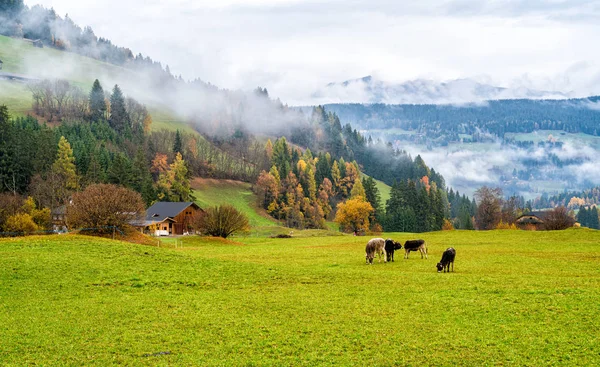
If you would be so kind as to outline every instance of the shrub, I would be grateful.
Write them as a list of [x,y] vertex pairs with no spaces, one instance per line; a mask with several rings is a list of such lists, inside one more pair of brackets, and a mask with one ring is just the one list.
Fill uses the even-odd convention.
[[514,223],[512,224],[505,222],[501,220],[497,225],[495,229],[506,230],[516,230],[518,229],[516,225]]
[[451,231],[455,230],[455,228],[451,221],[447,220],[449,219],[444,219],[443,225],[442,226],[442,230],[445,231]]
[[8,232],[27,234],[37,231],[38,227],[30,215],[25,213],[20,213],[9,217],[6,222],[5,226],[5,230]]
[[199,217],[199,224],[198,229],[204,234],[212,236],[226,238],[237,232],[244,231],[249,229],[249,221],[247,216],[243,213],[239,211],[234,207],[230,205],[221,205],[221,206],[209,208],[203,215]]
[[141,218],[145,211],[145,206],[140,194],[124,187],[110,184],[95,184],[89,186],[82,192],[74,194],[72,200],[72,205],[67,207],[67,220],[70,226],[74,228],[93,228],[95,232],[104,232],[108,230],[106,227],[122,227],[127,225],[132,221]]

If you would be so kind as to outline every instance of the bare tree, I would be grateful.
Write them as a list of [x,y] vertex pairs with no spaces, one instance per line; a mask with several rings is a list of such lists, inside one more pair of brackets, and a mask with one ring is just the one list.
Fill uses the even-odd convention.
[[209,208],[204,214],[198,218],[199,222],[198,229],[204,234],[225,238],[229,237],[232,233],[243,231],[249,229],[249,222],[247,216],[239,211],[231,205],[221,205],[221,206]]
[[486,186],[479,188],[475,193],[475,197],[478,203],[478,207],[475,219],[477,228],[481,230],[487,230],[494,229],[500,221],[503,201],[502,198],[502,190],[499,188],[490,188]]
[[563,206],[559,206],[552,210],[545,213],[544,220],[544,228],[547,230],[563,230],[572,227],[576,221],[574,217],[572,212],[569,212],[567,208]]
[[145,208],[144,203],[140,194],[134,191],[120,186],[109,184],[94,184],[87,187],[83,192],[75,193],[72,199],[72,205],[67,205],[67,220],[70,226],[76,228],[86,227],[87,228],[95,228],[97,232],[105,231],[107,227],[123,227],[127,225],[132,221],[141,218],[145,212]]

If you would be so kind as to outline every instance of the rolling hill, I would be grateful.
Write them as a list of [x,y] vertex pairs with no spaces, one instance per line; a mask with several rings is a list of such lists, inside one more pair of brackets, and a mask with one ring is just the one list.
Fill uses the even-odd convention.
[[126,93],[132,94],[148,105],[153,121],[152,129],[158,130],[163,129],[193,132],[194,130],[186,124],[183,118],[166,106],[162,105],[154,99],[145,99],[135,84],[143,76],[131,70],[84,56],[47,47],[43,48],[32,47],[31,43],[26,40],[0,36],[0,58],[3,62],[3,68],[0,72],[0,104],[7,105],[13,116],[24,116],[31,112],[31,95],[26,82],[8,80],[1,77],[1,72],[19,74],[34,80],[49,79],[66,79],[87,93],[90,89],[94,80],[98,78],[105,88],[110,88],[115,84],[119,84]]

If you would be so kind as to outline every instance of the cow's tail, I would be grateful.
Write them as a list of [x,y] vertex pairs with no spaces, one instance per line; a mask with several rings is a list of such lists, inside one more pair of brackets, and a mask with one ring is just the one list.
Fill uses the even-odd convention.
[[424,245],[425,258],[427,259],[428,257],[428,249],[427,244],[425,241],[423,245]]

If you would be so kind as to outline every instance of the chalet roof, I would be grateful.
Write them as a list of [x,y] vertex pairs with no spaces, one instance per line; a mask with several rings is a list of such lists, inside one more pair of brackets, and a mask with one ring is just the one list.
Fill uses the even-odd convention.
[[3,62],[0,58],[0,64],[4,63]]
[[153,205],[147,209],[145,221],[161,222],[168,218],[174,218],[186,209],[191,206],[196,209],[200,209],[198,205],[193,202],[158,202]]
[[544,223],[545,215],[546,217],[547,212],[543,211],[533,211],[535,212],[530,212],[526,214],[521,215],[519,218],[517,218],[516,222],[520,224],[540,224]]

